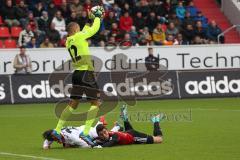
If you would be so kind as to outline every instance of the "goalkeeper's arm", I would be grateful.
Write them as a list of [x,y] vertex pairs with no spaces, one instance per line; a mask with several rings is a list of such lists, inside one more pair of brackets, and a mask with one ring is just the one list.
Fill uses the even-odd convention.
[[82,31],[84,39],[87,39],[91,37],[97,33],[100,27],[100,22],[101,24],[100,20],[101,22],[100,18],[96,17],[95,17],[94,21],[91,27],[84,27],[83,31]]

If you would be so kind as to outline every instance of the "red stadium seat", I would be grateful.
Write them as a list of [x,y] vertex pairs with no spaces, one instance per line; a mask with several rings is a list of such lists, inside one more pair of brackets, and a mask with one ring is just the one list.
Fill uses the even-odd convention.
[[11,36],[15,38],[18,38],[20,33],[22,30],[22,28],[20,27],[12,27],[11,30]]
[[3,48],[3,43],[0,39],[0,48]]
[[17,48],[16,41],[12,39],[8,39],[4,41],[5,48]]
[[20,2],[20,0],[16,0],[16,1],[17,6]]
[[6,27],[0,27],[0,38],[6,38],[10,37],[9,29]]
[[1,15],[0,18],[0,25],[4,24],[3,23]]
[[62,0],[53,0],[53,1],[56,6],[60,6],[62,4]]

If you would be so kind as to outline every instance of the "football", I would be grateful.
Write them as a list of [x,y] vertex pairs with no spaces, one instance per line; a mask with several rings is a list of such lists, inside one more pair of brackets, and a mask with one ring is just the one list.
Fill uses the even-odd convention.
[[95,6],[91,8],[91,13],[94,18],[96,17],[103,18],[105,13],[104,8],[101,6]]

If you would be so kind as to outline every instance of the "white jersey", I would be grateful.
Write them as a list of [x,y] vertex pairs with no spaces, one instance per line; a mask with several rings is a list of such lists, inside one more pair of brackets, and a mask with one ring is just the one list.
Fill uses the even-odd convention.
[[[90,148],[91,146],[81,138],[80,139],[80,135],[83,133],[85,126],[84,124],[83,126],[77,127],[73,127],[69,126],[64,128],[61,130],[61,134],[63,137],[65,141],[64,143],[68,145],[74,146],[78,146],[82,148]],[[103,123],[99,122],[95,125],[95,127],[91,127],[89,132],[89,136],[92,140],[98,137],[96,130],[96,127],[98,124],[102,124]],[[45,139],[44,143],[43,144],[43,148],[45,149],[49,149],[53,141],[49,141]],[[116,132],[120,129],[120,126],[114,126],[111,131]]]
[[[80,135],[84,130],[85,126],[81,126],[79,127],[68,127],[64,128],[61,130],[61,134],[64,138],[66,144],[71,145],[75,145],[83,148],[87,148],[92,147],[82,139],[81,140]],[[89,132],[89,136],[92,140],[93,139],[97,137],[96,128],[91,127],[91,128]]]

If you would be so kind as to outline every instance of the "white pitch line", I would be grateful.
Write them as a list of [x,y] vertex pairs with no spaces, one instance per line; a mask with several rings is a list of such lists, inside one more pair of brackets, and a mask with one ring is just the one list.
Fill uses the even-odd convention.
[[6,156],[19,157],[29,158],[33,159],[48,160],[62,160],[64,159],[59,159],[47,157],[42,157],[29,155],[19,154],[10,153],[6,152],[0,152],[0,155]]

